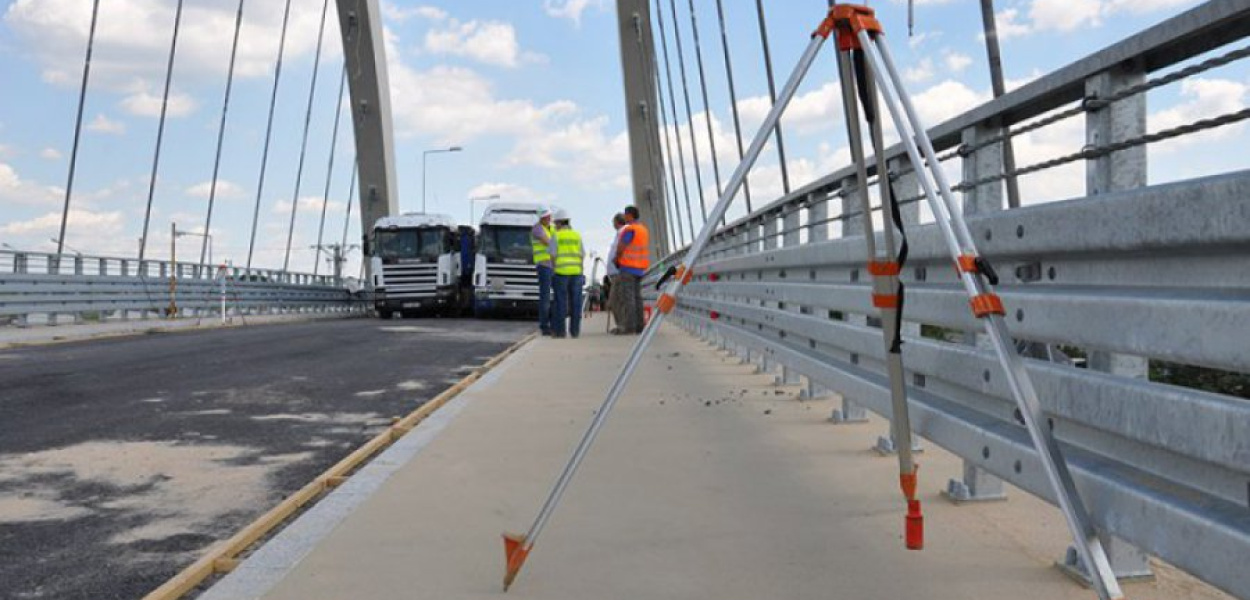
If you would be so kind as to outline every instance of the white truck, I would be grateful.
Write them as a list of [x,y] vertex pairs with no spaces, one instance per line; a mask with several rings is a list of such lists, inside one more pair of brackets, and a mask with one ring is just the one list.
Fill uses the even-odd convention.
[[386,320],[397,314],[404,316],[439,314],[457,314],[467,302],[470,291],[465,284],[461,238],[467,235],[471,244],[472,230],[461,231],[448,215],[410,213],[380,218],[372,229],[367,250],[372,269],[375,308],[378,316]]
[[534,266],[530,233],[545,206],[531,203],[495,203],[488,206],[482,216],[477,234],[477,250],[473,274],[474,314],[480,317],[503,315],[537,315],[539,293],[537,272]]

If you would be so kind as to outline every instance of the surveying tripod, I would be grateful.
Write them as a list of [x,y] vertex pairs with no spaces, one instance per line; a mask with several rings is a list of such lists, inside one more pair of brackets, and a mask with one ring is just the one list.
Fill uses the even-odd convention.
[[[902,359],[900,330],[904,296],[899,276],[908,251],[897,199],[891,191],[886,169],[879,99],[883,97],[945,242],[974,315],[982,321],[1074,540],[1077,552],[1089,570],[1092,585],[1101,600],[1113,600],[1123,597],[1101,542],[1090,521],[1058,445],[1046,422],[1035,387],[1005,325],[1003,301],[991,290],[999,281],[988,261],[979,254],[927,134],[909,97],[903,91],[902,82],[872,8],[832,2],[828,11],[717,202],[680,265],[669,270],[660,282],[667,285],[656,303],[657,311],[641,335],[526,535],[504,534],[507,568],[504,580],[505,592],[514,581],[538,537],[665,318],[676,306],[678,292],[693,279],[695,266],[779,120],[830,34],[835,36],[839,74],[859,198],[863,210],[869,272],[873,277],[873,304],[881,314],[892,403],[892,431],[899,451],[900,485],[907,501],[906,544],[914,550],[923,547],[923,519],[916,495],[917,469],[912,453],[912,441]],[[859,115],[861,107],[868,124],[883,208],[894,224],[883,227],[883,248],[878,249],[872,224],[868,185],[868,170]]]

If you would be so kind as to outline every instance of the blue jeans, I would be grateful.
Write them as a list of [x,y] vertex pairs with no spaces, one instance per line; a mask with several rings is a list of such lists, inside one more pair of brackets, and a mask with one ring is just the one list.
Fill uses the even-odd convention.
[[537,265],[537,271],[539,291],[538,316],[540,330],[545,334],[552,333],[555,319],[552,304],[552,298],[554,271],[552,267]]
[[554,334],[562,337],[566,332],[566,318],[568,323],[568,333],[575,338],[580,335],[582,312],[584,277],[580,275],[556,275],[554,279],[555,298],[556,302]]

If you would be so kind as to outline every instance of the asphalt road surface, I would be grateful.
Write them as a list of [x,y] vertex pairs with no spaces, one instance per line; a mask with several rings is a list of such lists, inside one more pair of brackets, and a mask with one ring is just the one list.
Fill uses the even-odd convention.
[[351,319],[133,337],[0,350],[0,599],[136,600],[195,560],[212,542],[226,538],[388,425],[392,417],[408,413],[535,328],[530,323],[513,321]]

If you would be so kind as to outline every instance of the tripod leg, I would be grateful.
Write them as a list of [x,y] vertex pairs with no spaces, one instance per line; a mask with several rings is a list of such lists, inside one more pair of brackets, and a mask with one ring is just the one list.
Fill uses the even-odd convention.
[[[901,486],[908,508],[905,524],[905,542],[909,549],[923,548],[923,519],[919,502],[916,498],[916,471],[901,351],[900,320],[902,305],[902,288],[897,279],[901,268],[895,248],[893,224],[886,219],[883,227],[884,257],[877,248],[868,189],[867,161],[863,149],[863,139],[856,94],[861,91],[865,119],[869,125],[874,153],[877,158],[877,173],[883,209],[892,210],[892,197],[888,180],[882,161],[884,155],[879,114],[871,73],[861,68],[862,58],[854,57],[851,49],[840,49],[836,55],[852,159],[856,167],[857,188],[854,193],[860,198],[868,270],[873,277],[873,302],[882,320],[882,333],[892,402],[891,419],[892,437],[896,441]],[[845,48],[850,44],[839,44]]]
[[665,318],[675,307],[677,293],[693,278],[693,268],[741,187],[747,174],[758,158],[772,130],[793,97],[832,29],[830,19],[826,18],[813,36],[790,78],[783,88],[777,102],[768,113],[742,161],[735,170],[722,194],[706,220],[702,230],[693,242],[683,260],[682,265],[657,302],[658,311],[649,321],[614,381],[607,395],[549,494],[528,533],[522,536],[513,534],[504,534],[507,565],[504,580],[504,591],[508,589],[515,579],[575,473],[600,431],[608,415],[619,399],[647,348],[654,338]]
[[[1102,544],[1090,522],[1058,443],[1047,425],[1036,390],[1003,320],[1004,310],[998,297],[991,292],[984,263],[977,254],[973,239],[960,215],[953,210],[953,197],[926,133],[908,97],[902,93],[901,80],[882,38],[872,39],[867,31],[859,31],[858,36],[873,71],[882,75],[882,84],[887,104],[911,161],[918,173],[928,159],[928,177],[920,177],[926,196],[958,267],[961,280],[972,301],[974,314],[982,320],[1004,371],[1008,385],[1019,408],[1075,542],[1075,547],[1089,569],[1094,589],[1103,600],[1111,600],[1123,597]],[[935,181],[942,197],[933,189]]]

